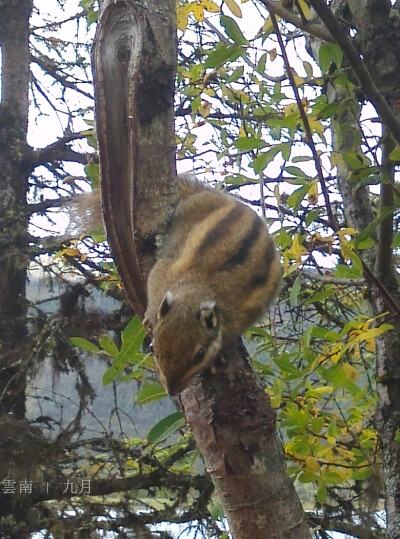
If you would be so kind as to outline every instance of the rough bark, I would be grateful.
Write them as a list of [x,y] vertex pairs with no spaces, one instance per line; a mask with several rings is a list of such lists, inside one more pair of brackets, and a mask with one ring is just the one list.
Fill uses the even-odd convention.
[[[97,124],[102,172],[103,207],[109,243],[126,290],[134,308],[140,315],[145,308],[145,279],[154,256],[154,237],[163,230],[176,201],[174,173],[173,93],[174,72],[176,59],[175,40],[174,1],[168,0],[161,9],[158,1],[147,1],[145,8],[127,1],[103,2],[93,58],[94,63]],[[284,455],[275,428],[275,418],[265,395],[247,362],[243,348],[233,348],[225,352],[226,363],[216,376],[203,376],[199,383],[182,393],[180,401],[219,494],[235,539],[257,538],[310,537],[303,511],[296,493],[285,472]]]
[[173,124],[173,88],[176,58],[176,40],[168,34],[174,26],[171,22],[171,2],[157,9],[158,16],[150,18],[147,14],[151,11],[136,5],[135,9],[127,2],[121,1],[114,3],[102,2],[102,12],[93,51],[93,58],[97,128],[101,162],[103,212],[110,246],[127,294],[138,314],[143,315],[146,306],[145,291],[145,276],[149,269],[155,249],[156,234],[160,232],[167,219],[165,200],[174,196],[174,185],[171,180],[175,175]]
[[[27,231],[26,194],[30,169],[26,164],[28,109],[29,68],[30,58],[28,43],[29,35],[29,19],[32,7],[31,0],[17,0],[11,3],[0,0],[0,41],[2,65],[1,81],[2,87],[0,110],[0,272],[2,286],[0,296],[0,430],[2,437],[0,441],[1,457],[0,476],[2,480],[12,473],[17,477],[29,468],[33,460],[26,456],[34,445],[23,445],[19,436],[8,425],[22,424],[25,413],[25,395],[28,349],[25,290],[29,262],[27,250]],[[18,516],[24,514],[28,520],[30,502],[29,497],[15,499],[0,493],[0,533],[2,537],[17,538],[25,535],[18,523]]]
[[194,434],[228,518],[232,535],[235,539],[256,538],[260,539],[310,537],[302,508],[286,472],[286,466],[281,442],[276,432],[276,416],[270,406],[262,386],[257,381],[249,364],[246,351],[239,342],[224,352],[229,364],[220,364],[217,375],[205,375],[196,383],[182,393],[180,399],[184,409],[186,419]]
[[26,313],[25,290],[28,263],[27,250],[27,237],[26,194],[29,171],[25,163],[28,110],[29,67],[30,57],[28,45],[29,33],[29,18],[32,7],[30,0],[19,0],[11,4],[7,2],[0,2],[0,41],[2,60],[2,96],[0,106],[0,272],[2,280],[2,290],[0,296],[0,412],[5,413],[12,412],[21,419],[25,412],[25,381],[26,365],[22,365],[22,358],[26,357]]

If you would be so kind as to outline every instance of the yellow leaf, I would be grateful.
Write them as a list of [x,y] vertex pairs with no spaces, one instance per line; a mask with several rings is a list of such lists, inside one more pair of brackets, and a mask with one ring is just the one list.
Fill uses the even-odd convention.
[[202,22],[204,19],[204,8],[202,5],[198,4],[194,5],[193,4],[192,11],[194,16],[198,22]]
[[353,235],[358,233],[358,232],[355,228],[349,227],[341,229],[335,233],[339,236],[339,238],[344,235]]
[[297,87],[301,86],[304,82],[305,79],[297,75],[294,75],[293,77],[295,84]]
[[346,166],[344,160],[342,156],[343,155],[338,152],[332,152],[330,156],[330,159],[332,167],[338,166],[338,167],[342,168]]
[[264,22],[263,27],[263,31],[266,33],[270,33],[273,31],[274,27],[272,21],[270,17],[268,17]]
[[356,460],[356,457],[353,452],[343,448],[339,447],[336,448],[337,451],[345,460],[350,461],[352,462]]
[[274,195],[276,199],[278,204],[282,203],[281,202],[281,198],[280,193],[279,186],[277,183],[274,187]]
[[247,2],[250,0],[241,0],[241,2],[242,4]]
[[235,0],[224,0],[229,9],[235,17],[241,18],[242,17],[242,13],[240,7],[237,5]]
[[342,365],[342,369],[346,377],[347,378],[352,381],[353,381],[357,380],[359,375],[357,369],[351,365],[346,363],[343,363]]
[[277,55],[277,51],[276,48],[273,49],[269,51],[269,56],[271,61],[274,61]]
[[310,205],[316,205],[318,201],[318,182],[317,180],[313,180],[310,188],[308,192],[308,201]]
[[371,339],[366,341],[366,348],[369,352],[374,353],[375,353],[375,340],[373,339]]
[[313,18],[311,10],[307,3],[306,4],[305,0],[298,0],[298,4],[303,14],[306,19],[310,20]]
[[210,88],[207,88],[203,90],[203,93],[211,97],[214,97],[215,96],[215,92],[214,90]]
[[308,458],[307,456],[305,460],[306,470],[309,471],[309,472],[317,474],[320,470],[320,466],[316,459],[314,457],[310,456]]
[[199,111],[202,117],[206,117],[210,114],[211,104],[207,101],[203,101],[200,106],[199,109]]
[[333,387],[331,386],[320,386],[322,387],[312,388],[312,393],[317,395],[327,393],[332,393],[333,389]]
[[298,113],[298,107],[296,103],[291,103],[293,104],[289,104],[284,107],[284,113],[285,117],[290,115],[296,112],[297,111]]
[[192,5],[190,4],[185,4],[187,5],[179,6],[177,9],[177,28],[182,31],[185,31],[188,23],[188,18],[189,14],[192,10]]
[[206,10],[213,13],[218,13],[220,10],[219,6],[214,2],[211,0],[202,0],[201,3]]
[[301,260],[301,256],[307,254],[307,250],[299,243],[299,237],[296,233],[293,239],[292,244],[288,252],[291,256],[292,255],[295,260],[300,262]]
[[332,349],[330,357],[331,361],[335,364],[337,363],[341,356],[342,355],[341,346],[337,344],[335,344],[332,348]]
[[239,138],[242,137],[247,137],[247,135],[246,130],[245,130],[243,125],[241,125],[239,131]]
[[[316,133],[322,135],[325,129],[321,122],[310,115],[308,115],[308,122],[311,130]],[[305,79],[301,79],[302,83],[304,80]]]

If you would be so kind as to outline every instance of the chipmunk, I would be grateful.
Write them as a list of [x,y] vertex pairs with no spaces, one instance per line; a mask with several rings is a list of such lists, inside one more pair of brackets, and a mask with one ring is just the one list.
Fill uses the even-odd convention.
[[143,323],[152,338],[153,348],[162,383],[170,395],[177,395],[189,385],[193,377],[211,366],[223,348],[230,344],[263,314],[278,290],[281,274],[279,256],[263,221],[253,210],[233,197],[205,187],[199,182],[181,181],[181,199],[172,218],[166,238],[157,261],[150,272],[147,284],[148,305]]

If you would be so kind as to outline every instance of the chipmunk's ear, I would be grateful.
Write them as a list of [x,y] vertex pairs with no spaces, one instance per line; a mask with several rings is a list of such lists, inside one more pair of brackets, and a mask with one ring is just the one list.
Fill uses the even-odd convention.
[[203,301],[200,306],[199,310],[197,314],[197,317],[201,325],[204,329],[211,330],[215,328],[218,324],[218,319],[216,309],[216,301]]
[[158,311],[157,318],[159,320],[165,316],[169,311],[172,305],[174,300],[172,292],[168,290],[165,295],[161,303]]

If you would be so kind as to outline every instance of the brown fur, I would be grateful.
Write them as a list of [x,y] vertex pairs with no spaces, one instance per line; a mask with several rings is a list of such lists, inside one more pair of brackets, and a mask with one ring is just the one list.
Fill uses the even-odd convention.
[[161,379],[170,394],[175,395],[187,387],[194,375],[199,374],[212,364],[222,348],[229,344],[262,315],[278,290],[281,273],[278,254],[262,220],[255,212],[234,198],[214,190],[204,188],[201,183],[184,181],[181,188],[182,198],[175,212],[165,243],[158,260],[150,273],[148,281],[148,304],[144,323],[153,335],[154,351],[160,371]]

